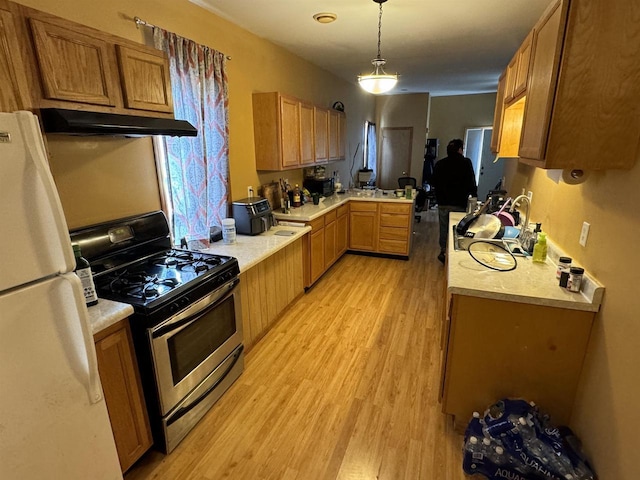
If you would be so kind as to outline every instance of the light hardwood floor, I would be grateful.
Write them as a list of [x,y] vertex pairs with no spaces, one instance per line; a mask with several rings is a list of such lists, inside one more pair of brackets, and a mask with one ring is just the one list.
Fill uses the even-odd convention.
[[245,372],[170,456],[151,451],[126,474],[126,480],[157,479],[176,479],[373,480],[457,480],[465,478],[461,468],[461,436],[454,432],[451,419],[441,413],[438,398],[441,355],[440,334],[444,270],[437,258],[437,211],[422,212],[422,221],[416,224],[411,260],[407,261],[347,254],[325,274],[311,290],[294,302],[272,329],[246,356]]

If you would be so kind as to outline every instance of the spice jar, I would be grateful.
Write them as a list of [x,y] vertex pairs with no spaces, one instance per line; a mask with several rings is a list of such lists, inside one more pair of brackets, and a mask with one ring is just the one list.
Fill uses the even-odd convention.
[[572,258],[568,257],[559,257],[557,266],[556,277],[558,279],[560,279],[562,271],[563,272],[567,272],[567,274],[570,270],[571,265],[572,261]]
[[567,288],[572,292],[579,292],[580,290],[584,272],[584,269],[579,267],[570,267],[569,278]]

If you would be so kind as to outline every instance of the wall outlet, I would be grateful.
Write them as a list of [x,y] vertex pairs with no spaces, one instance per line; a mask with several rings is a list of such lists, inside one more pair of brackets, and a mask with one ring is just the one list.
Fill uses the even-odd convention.
[[583,222],[583,224],[580,236],[579,242],[583,247],[587,245],[586,244],[590,227],[590,224],[586,222]]
[[532,199],[532,191],[528,191],[527,194],[528,197],[531,202]]

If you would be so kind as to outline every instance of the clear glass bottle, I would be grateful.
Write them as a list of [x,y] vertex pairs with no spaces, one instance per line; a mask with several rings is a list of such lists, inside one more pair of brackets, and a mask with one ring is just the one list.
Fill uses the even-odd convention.
[[88,307],[98,304],[98,299],[92,273],[91,271],[90,264],[81,254],[81,247],[77,244],[72,244],[76,262],[75,274],[80,278],[82,284],[85,301]]

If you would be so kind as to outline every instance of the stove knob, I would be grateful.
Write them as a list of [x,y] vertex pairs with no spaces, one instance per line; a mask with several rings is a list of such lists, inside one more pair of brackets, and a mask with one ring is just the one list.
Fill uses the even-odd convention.
[[180,306],[177,301],[168,306],[168,309],[171,314],[175,313],[180,310]]
[[179,300],[180,304],[182,307],[186,307],[190,302],[189,298],[185,296]]

